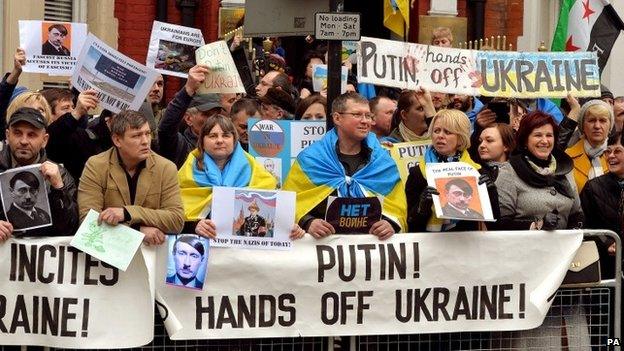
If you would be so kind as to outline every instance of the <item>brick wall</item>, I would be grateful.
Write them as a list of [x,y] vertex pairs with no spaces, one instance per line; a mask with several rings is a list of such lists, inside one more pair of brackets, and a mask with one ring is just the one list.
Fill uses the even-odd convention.
[[[485,7],[485,19],[484,32],[487,37],[501,35],[507,35],[507,43],[512,43],[514,50],[517,48],[517,38],[523,34],[523,10],[524,0],[487,0]],[[411,15],[410,41],[416,41],[418,37],[418,15],[427,15],[430,8],[430,0],[416,0]],[[472,19],[468,14],[468,0],[457,0],[458,17],[468,17],[468,27],[473,25]]]
[[[156,17],[156,0],[115,0],[115,16],[118,20],[119,26],[118,50],[140,63],[145,63],[153,21]],[[219,0],[201,0],[195,12],[195,27],[201,29],[207,43],[217,40]],[[169,101],[182,86],[185,80],[175,77],[165,76],[166,88],[164,101]],[[167,0],[167,23],[182,24],[182,12],[175,6],[175,0]]]
[[512,43],[514,51],[517,49],[517,38],[523,34],[523,6],[524,0],[488,0],[486,4],[485,17],[486,18],[484,32],[486,37],[501,35],[507,35],[507,44]]

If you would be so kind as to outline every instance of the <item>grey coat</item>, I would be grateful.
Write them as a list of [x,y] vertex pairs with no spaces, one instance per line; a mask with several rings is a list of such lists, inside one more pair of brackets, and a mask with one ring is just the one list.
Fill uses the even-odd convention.
[[[498,191],[501,221],[500,225],[495,229],[502,230],[509,229],[513,230],[530,229],[531,223],[543,218],[545,214],[557,210],[560,217],[557,228],[562,229],[577,227],[579,220],[582,221],[582,212],[579,198],[575,187],[575,183],[569,173],[565,176],[573,189],[574,197],[570,198],[557,191],[554,186],[534,187],[523,181],[514,169],[508,162],[500,166],[498,177],[495,183]],[[508,225],[504,225],[506,219]]]

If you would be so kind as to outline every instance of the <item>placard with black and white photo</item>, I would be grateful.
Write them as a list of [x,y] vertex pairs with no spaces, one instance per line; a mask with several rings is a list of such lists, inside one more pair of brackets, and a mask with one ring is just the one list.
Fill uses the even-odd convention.
[[51,213],[46,183],[40,170],[41,164],[28,165],[30,166],[14,168],[6,171],[0,174],[0,193],[5,217],[13,226],[14,231],[23,231],[52,225]]

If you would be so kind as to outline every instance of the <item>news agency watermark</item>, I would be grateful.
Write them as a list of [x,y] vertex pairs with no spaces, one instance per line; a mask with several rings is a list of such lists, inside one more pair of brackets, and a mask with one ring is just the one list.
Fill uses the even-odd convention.
[[621,347],[622,344],[621,343],[620,338],[607,338],[606,343],[607,346],[614,346]]

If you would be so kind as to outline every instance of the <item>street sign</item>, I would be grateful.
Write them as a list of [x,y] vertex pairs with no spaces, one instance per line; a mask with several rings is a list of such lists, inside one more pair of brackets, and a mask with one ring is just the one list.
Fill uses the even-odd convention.
[[345,40],[358,41],[360,40],[360,36],[361,18],[359,13],[316,13],[315,18],[315,37],[319,40],[332,40],[341,41]]

